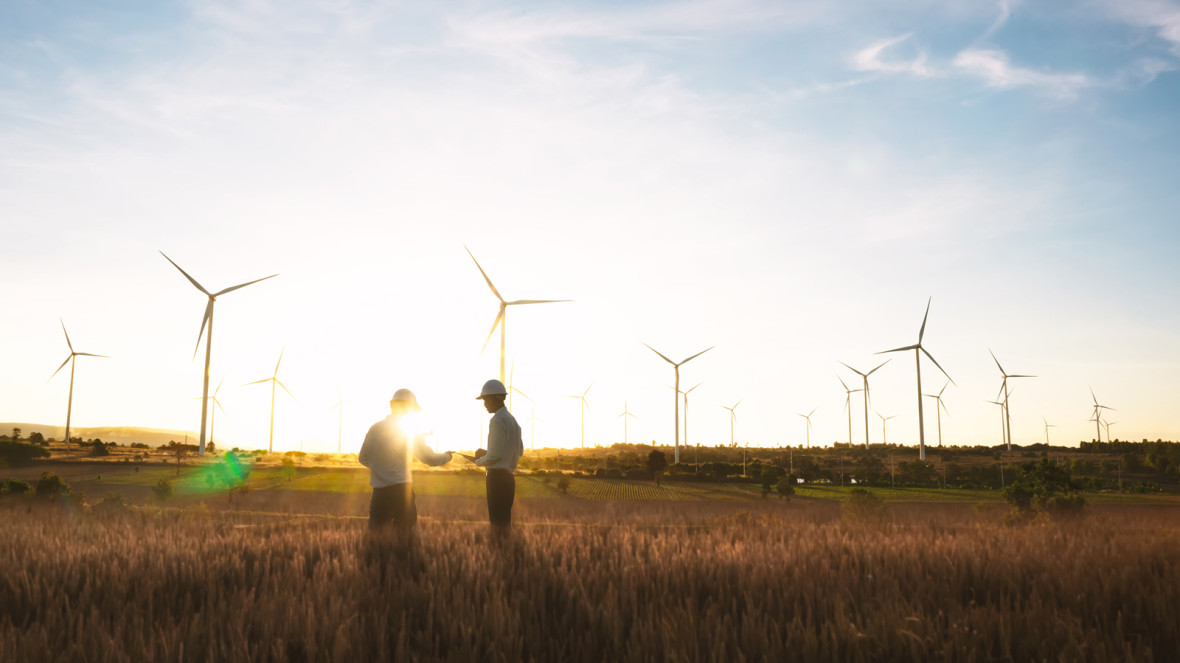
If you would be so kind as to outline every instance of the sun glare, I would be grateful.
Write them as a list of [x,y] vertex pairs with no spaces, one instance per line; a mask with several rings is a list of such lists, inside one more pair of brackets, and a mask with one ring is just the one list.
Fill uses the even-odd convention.
[[400,431],[408,437],[415,437],[421,435],[429,435],[433,432],[428,419],[424,412],[419,411],[417,412],[409,413],[401,417],[398,424]]

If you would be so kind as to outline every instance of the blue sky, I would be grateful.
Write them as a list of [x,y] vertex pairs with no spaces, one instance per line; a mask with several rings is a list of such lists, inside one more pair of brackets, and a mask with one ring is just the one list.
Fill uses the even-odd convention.
[[[1171,2],[647,3],[571,4],[325,2],[49,3],[15,1],[0,7],[0,204],[9,269],[0,277],[0,304],[22,321],[0,332],[0,420],[61,420],[66,386],[43,381],[63,353],[58,318],[112,361],[80,364],[75,424],[195,427],[200,367],[189,360],[202,305],[196,292],[156,252],[161,249],[212,288],[280,272],[283,276],[220,301],[213,373],[227,376],[225,435],[250,447],[265,430],[265,399],[239,384],[266,376],[281,346],[299,402],[282,405],[283,444],[323,444],[334,435],[336,388],[355,401],[354,438],[378,415],[390,391],[404,384],[425,391],[441,447],[468,446],[479,417],[466,393],[496,366],[495,352],[478,353],[496,307],[462,247],[468,245],[508,297],[577,298],[575,304],[512,311],[508,339],[520,383],[536,394],[539,443],[566,444],[577,435],[577,411],[565,397],[594,380],[587,439],[616,442],[623,400],[641,417],[631,425],[632,439],[671,441],[669,374],[639,340],[681,357],[717,344],[689,370],[703,442],[728,438],[728,415],[717,406],[743,399],[738,435],[756,444],[797,444],[802,436],[796,412],[818,407],[812,441],[847,438],[836,360],[864,366],[876,351],[913,342],[927,297],[934,297],[927,340],[953,378],[943,435],[954,442],[995,442],[993,348],[1009,370],[1042,375],[1021,385],[1012,410],[1016,441],[1043,439],[1043,415],[1061,442],[1090,438],[1089,385],[1120,410],[1116,436],[1176,438],[1180,430],[1171,375],[1180,364],[1176,209],[1180,4]],[[898,358],[874,385],[874,405],[891,419],[890,440],[917,438],[913,367]],[[923,366],[924,391],[937,391],[933,365]]]

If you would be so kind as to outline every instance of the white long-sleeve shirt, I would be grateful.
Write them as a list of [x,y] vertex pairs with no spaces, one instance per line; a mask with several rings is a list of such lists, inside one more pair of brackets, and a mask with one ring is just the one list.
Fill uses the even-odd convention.
[[[369,429],[358,455],[359,462],[370,469],[370,485],[375,488],[411,482],[410,453],[407,437],[398,424],[398,418],[391,415],[385,419],[376,423]],[[426,445],[425,436],[418,435],[413,439],[412,455],[423,463],[433,466],[441,465],[451,460],[451,455],[446,453],[436,454]]]
[[520,426],[506,407],[502,407],[492,415],[489,427],[487,447],[487,454],[475,460],[475,464],[490,469],[501,469],[515,472],[520,458],[524,451]]

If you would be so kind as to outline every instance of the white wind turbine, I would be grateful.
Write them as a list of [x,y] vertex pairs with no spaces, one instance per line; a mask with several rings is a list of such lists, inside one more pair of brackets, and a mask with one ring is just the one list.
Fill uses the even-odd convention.
[[617,417],[623,419],[624,423],[624,444],[628,444],[628,434],[627,417],[636,418],[634,414],[629,412],[627,403],[625,400],[624,411]]
[[[851,447],[852,441],[851,404],[850,406],[851,393],[855,393],[864,390],[851,390],[842,379],[839,375],[837,375],[838,379],[842,385],[846,392],[846,400],[844,408],[847,413],[848,417],[849,446]],[[867,425],[866,427],[866,441],[867,439]]]
[[1046,445],[1050,445],[1049,434],[1049,428],[1055,427],[1057,426],[1049,424],[1043,416],[1043,420],[1045,429],[1045,433]]
[[731,407],[727,406],[720,406],[724,409],[728,410],[730,413],[731,435],[731,447],[735,447],[734,436],[734,423],[736,419],[736,409],[742,401],[740,400]]
[[896,417],[898,415],[893,415],[886,417],[882,415],[874,410],[875,413],[880,417],[882,422],[883,436],[883,444],[887,445],[887,439],[886,422],[891,419]]
[[568,397],[580,400],[580,410],[581,422],[580,426],[581,436],[581,448],[585,449],[584,438],[584,415],[586,411],[590,409],[586,397],[586,396],[594,383],[593,380],[581,395],[570,395]]
[[808,450],[810,447],[810,431],[812,427],[812,423],[810,417],[813,415],[817,408],[813,408],[811,412],[805,415],[801,413],[797,413],[798,416],[805,418],[806,422],[806,443]]
[[683,397],[684,405],[683,421],[684,429],[684,444],[687,448],[689,446],[688,425],[688,410],[689,402],[688,395],[697,388],[703,384],[703,382],[701,382],[686,391],[681,391],[678,393]]
[[663,359],[674,367],[674,464],[679,464],[680,460],[680,436],[679,432],[680,420],[679,408],[680,402],[679,375],[679,368],[684,364],[716,347],[712,346],[702,351],[690,356],[679,362],[675,362],[670,359],[646,343],[642,343]]
[[[210,412],[210,418],[209,441],[210,445],[214,442],[215,414],[217,409],[221,409],[224,414],[225,412],[217,396],[225,378],[223,377],[214,391],[213,395],[208,398],[214,405]],[[194,397],[194,400],[200,399],[200,397]]]
[[1106,430],[1107,438],[1108,442],[1114,441],[1110,433],[1110,426],[1117,424],[1119,422],[1109,422],[1103,421],[1102,424]]
[[[1005,445],[1007,441],[1005,425],[1005,404],[1001,401],[992,401],[988,400],[984,402],[1000,406],[1001,428],[1002,439],[1001,446]],[[1008,447],[1010,451],[1010,445]]]
[[993,352],[989,349],[989,353],[992,357],[1001,373],[1003,379],[1001,390],[1003,397],[1005,417],[1005,427],[1008,450],[1011,451],[1012,438],[1010,424],[1010,410],[1009,399],[1010,393],[1007,386],[1007,379],[1012,378],[1032,378],[1037,377],[1032,375],[1008,375],[998,361]]
[[918,411],[920,460],[925,461],[924,426],[920,363],[923,352],[947,378],[954,385],[953,380],[926,349],[922,345],[926,323],[932,298],[930,297],[920,330],[918,342],[915,344],[876,353],[880,354],[913,350],[915,354],[917,382],[917,397]]
[[76,356],[87,356],[105,358],[109,356],[74,351],[63,321],[59,320],[61,324],[70,352],[69,355],[47,381],[51,380],[68,362],[71,366],[71,374],[67,410],[67,416],[65,428],[66,454],[68,459],[70,451],[70,432],[72,412],[72,399],[74,383]]
[[[338,454],[342,453],[342,426],[344,406],[347,402],[342,397],[341,391],[338,387],[338,402],[333,406],[332,410],[338,410]],[[277,366],[276,368],[276,376],[277,374]]]
[[207,296],[208,300],[198,335],[197,343],[194,349],[194,360],[200,344],[202,332],[208,329],[205,340],[206,344],[206,353],[204,371],[202,399],[202,410],[198,454],[204,456],[205,448],[206,419],[208,414],[208,392],[210,368],[214,304],[217,297],[258,282],[277,276],[276,274],[226,288],[215,293],[211,293],[161,251],[162,255],[174,266],[199,290]]
[[839,363],[861,376],[863,381],[863,385],[862,390],[864,394],[864,407],[865,439],[866,449],[868,449],[870,444],[869,429],[869,419],[868,414],[871,403],[870,393],[868,381],[868,377],[892,360],[887,360],[866,373],[860,371],[841,361]]
[[938,394],[927,394],[924,396],[936,399],[936,410],[938,425],[938,438],[939,442],[938,446],[941,448],[943,446],[941,436],[941,411],[947,411],[949,417],[949,412],[941,399],[942,395],[949,384],[949,383],[942,388]]
[[1101,404],[1098,401],[1091,386],[1090,389],[1094,405],[1093,418],[1092,420],[1096,422],[1097,437],[1097,441],[1101,443],[1101,410],[1104,409],[1115,411],[1115,409]]
[[244,386],[263,383],[270,382],[272,387],[270,417],[269,439],[268,446],[268,453],[273,453],[273,433],[275,406],[276,385],[283,388],[294,400],[297,400],[284,384],[277,378],[277,374],[285,348],[281,352],[275,367],[272,377],[248,383]]
[[472,258],[487,284],[499,302],[499,310],[483,347],[484,350],[499,325],[500,337],[500,347],[499,378],[502,383],[505,379],[505,360],[506,338],[505,334],[506,322],[506,312],[508,306],[534,304],[568,302],[573,300],[526,300],[506,301],[500,294],[469,249],[464,247]]

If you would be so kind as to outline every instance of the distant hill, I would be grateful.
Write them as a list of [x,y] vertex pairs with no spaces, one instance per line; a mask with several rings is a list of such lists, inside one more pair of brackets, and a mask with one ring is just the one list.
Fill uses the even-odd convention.
[[[196,443],[198,436],[196,432],[188,431],[132,427],[71,427],[71,437],[80,437],[84,439],[98,438],[106,442],[116,442],[123,446],[132,443],[142,443],[154,447],[165,445],[172,441],[183,442],[187,435],[190,443]],[[13,428],[20,428],[22,438],[27,438],[32,432],[40,432],[45,438],[64,439],[64,426],[58,426],[30,423],[0,423],[0,434],[9,435]]]

